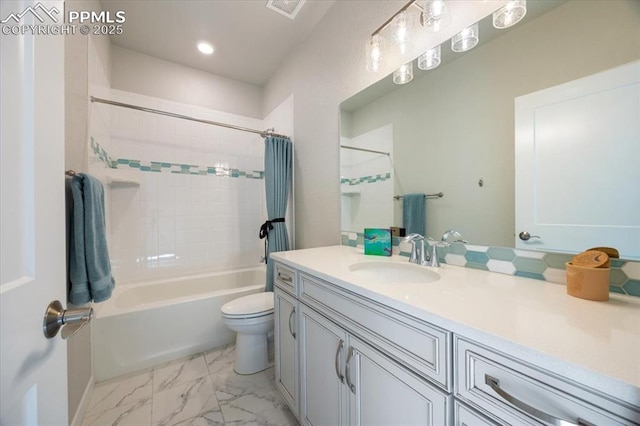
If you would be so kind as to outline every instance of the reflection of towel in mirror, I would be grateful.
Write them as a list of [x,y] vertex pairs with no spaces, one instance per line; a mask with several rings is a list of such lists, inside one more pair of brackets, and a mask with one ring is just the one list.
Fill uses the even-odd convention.
[[81,305],[91,301],[100,302],[108,299],[111,295],[115,282],[111,275],[111,271],[105,231],[104,190],[99,180],[87,174],[80,173],[74,176],[69,183],[73,200],[69,245],[69,275],[70,285],[69,301],[75,305]]
[[406,234],[416,233],[425,236],[425,194],[421,193],[416,193],[414,194],[406,194],[402,197],[403,201],[403,225],[406,229]]

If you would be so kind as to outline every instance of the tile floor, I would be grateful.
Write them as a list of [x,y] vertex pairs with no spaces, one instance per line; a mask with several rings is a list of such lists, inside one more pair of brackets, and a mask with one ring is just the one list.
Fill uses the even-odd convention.
[[236,374],[232,369],[236,346],[226,346],[208,352],[156,366],[150,369],[96,384],[83,421],[82,426],[116,425],[120,426],[225,425],[297,425],[297,421],[273,385],[274,367],[259,373],[244,376]]

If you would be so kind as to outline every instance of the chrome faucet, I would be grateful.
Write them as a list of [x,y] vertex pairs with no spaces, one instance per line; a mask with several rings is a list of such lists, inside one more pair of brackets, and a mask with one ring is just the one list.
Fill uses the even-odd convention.
[[461,235],[458,231],[451,229],[452,230],[447,230],[443,235],[441,239],[442,242],[449,243],[448,241],[449,237],[454,237],[458,239],[453,242],[461,242],[466,244],[467,242],[466,240],[460,239]]
[[[425,249],[425,237],[421,235],[416,233],[412,233],[405,237],[403,241],[412,243],[412,249],[410,255],[409,262],[418,264],[422,265],[426,265],[428,261],[427,256]],[[419,245],[416,243],[419,242]]]

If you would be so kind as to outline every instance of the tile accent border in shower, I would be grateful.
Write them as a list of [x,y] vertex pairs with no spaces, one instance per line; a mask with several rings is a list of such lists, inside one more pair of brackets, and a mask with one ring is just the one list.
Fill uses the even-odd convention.
[[347,184],[353,186],[365,183],[372,183],[381,182],[387,180],[391,178],[391,172],[388,172],[384,174],[379,174],[354,178],[350,178],[342,177],[340,179],[340,184]]
[[107,167],[113,169],[136,169],[142,172],[160,172],[178,174],[201,175],[238,178],[243,177],[249,179],[264,179],[264,171],[245,171],[234,168],[230,168],[222,166],[206,166],[166,162],[151,161],[147,161],[119,158],[114,160],[91,136],[91,147],[94,154],[98,160],[106,164]]
[[[565,263],[571,261],[573,255],[564,253],[552,253],[522,250],[512,248],[484,246],[456,243],[447,248],[439,248],[439,261],[443,263],[541,280],[562,284],[566,284]],[[640,297],[640,262],[628,260],[611,259],[610,280],[610,292]],[[363,247],[363,234],[354,232],[342,232],[340,244],[353,247]],[[400,248],[401,237],[392,237],[392,250],[393,254],[409,257],[409,252],[404,252]]]

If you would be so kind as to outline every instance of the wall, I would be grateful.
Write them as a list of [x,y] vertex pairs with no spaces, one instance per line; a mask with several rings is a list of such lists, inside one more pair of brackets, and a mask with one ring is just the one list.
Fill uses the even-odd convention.
[[112,58],[112,87],[121,90],[164,99],[186,104],[202,106],[209,109],[223,111],[253,118],[262,118],[261,104],[262,90],[257,86],[233,80],[150,56],[114,45],[111,50]]
[[[120,286],[146,280],[257,265],[263,252],[263,242],[257,238],[259,228],[266,216],[263,173],[263,140],[259,135],[155,114],[102,104],[93,104],[98,123],[92,124],[91,137],[110,196],[109,213],[112,223],[110,238],[110,253],[114,276]],[[112,90],[108,99],[250,128],[263,128],[262,121],[255,119],[116,90]],[[108,150],[101,145],[105,135],[102,128],[108,128]]]
[[[445,198],[427,202],[427,233],[436,239],[448,229],[456,229],[462,233],[464,239],[476,244],[513,247],[515,225],[514,98],[549,87],[596,73],[640,58],[640,8],[629,2],[569,2],[473,50],[350,114],[352,135],[363,134],[388,123],[394,124],[394,161],[398,167],[396,192],[445,192]],[[402,210],[398,208],[395,215],[397,226],[402,224]],[[584,27],[600,29],[584,34]],[[483,188],[476,185],[480,177],[484,182]],[[604,15],[609,25],[600,24]]]
[[[65,36],[65,169],[71,169],[81,173],[89,170],[89,152],[87,140],[89,117],[89,86],[109,87],[110,83],[110,42],[107,36],[87,36],[79,34]],[[93,383],[91,342],[92,338],[92,327],[85,327],[71,339],[67,340],[68,398],[69,420],[75,424],[81,420]],[[65,10],[101,10],[98,0],[65,0]]]
[[[296,211],[296,247],[303,248],[338,244],[340,240],[339,132],[339,107],[340,103],[390,72],[399,64],[391,61],[378,73],[366,73],[365,68],[365,42],[371,33],[404,5],[406,1],[337,1],[305,40],[283,62],[264,88],[263,112],[269,112],[284,99],[293,94],[295,98],[294,120],[296,151],[295,175]],[[489,8],[499,7],[494,3],[473,1],[469,2],[457,1],[452,3],[452,8],[459,8],[448,31],[429,36],[429,45],[423,47],[431,47],[450,37],[456,28],[463,28],[486,15]]]

